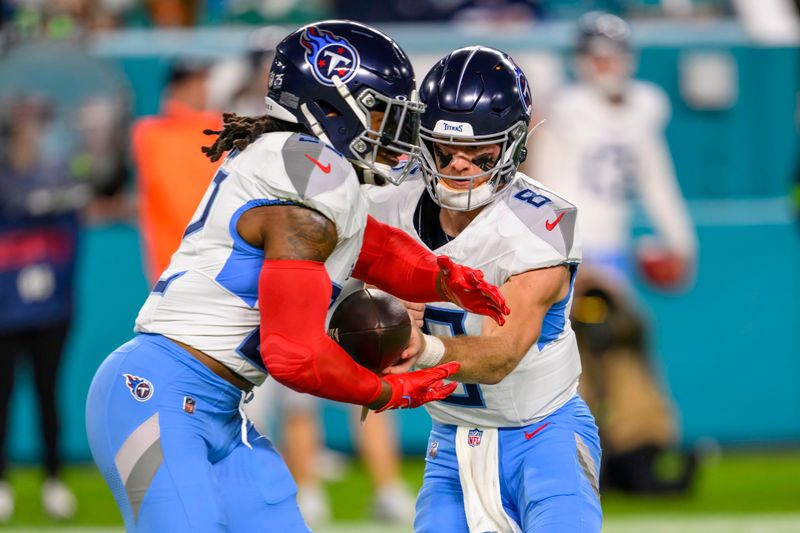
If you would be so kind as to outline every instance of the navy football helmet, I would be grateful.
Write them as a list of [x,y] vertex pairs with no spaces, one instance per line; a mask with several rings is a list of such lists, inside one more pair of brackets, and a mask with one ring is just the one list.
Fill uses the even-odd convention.
[[390,38],[369,26],[349,21],[332,20],[310,24],[292,33],[278,44],[269,76],[268,92],[266,98],[267,114],[278,119],[303,125],[312,133],[335,148],[362,170],[366,181],[375,181],[375,174],[394,183],[402,181],[416,164],[420,153],[418,145],[419,117],[423,107],[419,102],[412,65],[403,50]]
[[[532,109],[532,97],[526,77],[509,55],[491,48],[480,46],[472,46],[456,50],[436,63],[421,84],[420,97],[426,108],[422,115],[420,136],[422,140],[422,173],[432,198],[440,205],[449,209],[468,211],[487,204],[512,180],[520,163],[526,158],[525,146]],[[484,162],[483,172],[469,176],[450,176],[438,171],[437,156],[441,158],[439,145],[470,147],[500,145],[499,157],[494,161]],[[468,181],[470,186],[457,189],[449,187],[441,178],[454,181]]]

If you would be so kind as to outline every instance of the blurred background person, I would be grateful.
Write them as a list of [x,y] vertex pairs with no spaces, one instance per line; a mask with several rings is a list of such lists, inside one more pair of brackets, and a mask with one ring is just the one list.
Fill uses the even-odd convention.
[[[78,239],[81,226],[80,214],[96,198],[113,198],[128,177],[124,163],[125,121],[127,106],[125,87],[116,76],[116,71],[97,59],[89,58],[74,40],[20,44],[0,61],[0,254],[0,522],[9,521],[15,506],[14,492],[7,480],[7,452],[9,407],[17,366],[31,366],[38,403],[46,474],[41,494],[43,508],[49,516],[63,520],[74,516],[77,501],[68,487],[59,479],[62,470],[59,374],[66,341],[72,324]],[[95,202],[91,211],[95,217],[118,204]]]
[[15,493],[8,479],[9,414],[17,367],[31,367],[39,408],[45,478],[41,491],[41,502],[45,512],[55,519],[70,519],[76,511],[76,498],[61,479],[62,459],[59,373],[74,314],[74,281],[82,217],[97,221],[118,214],[123,207],[119,193],[126,180],[125,151],[128,104],[126,83],[114,66],[87,55],[81,41],[83,16],[90,19],[86,2],[53,2],[38,7],[24,4],[4,6],[4,19],[16,17],[2,28],[3,55],[0,62],[0,354],[0,523],[10,520],[15,508]]
[[42,491],[43,506],[48,513],[59,518],[69,518],[74,514],[76,503],[73,494],[58,478],[62,464],[58,447],[60,422],[56,399],[58,371],[72,313],[72,282],[79,225],[77,211],[85,200],[83,190],[70,178],[66,159],[47,160],[52,154],[43,153],[48,129],[52,125],[53,107],[51,103],[34,97],[19,97],[5,102],[0,130],[2,137],[0,157],[0,292],[0,435],[0,515],[0,521],[8,521],[13,513],[14,503],[13,491],[6,480],[7,468],[5,448],[8,412],[17,361],[22,355],[31,361],[41,417],[40,421],[45,451],[44,465],[47,478]]
[[[556,91],[545,112],[546,121],[532,143],[535,178],[558,188],[579,207],[579,226],[583,236],[584,262],[576,283],[572,318],[581,347],[584,370],[581,392],[596,416],[604,447],[601,487],[654,492],[687,489],[694,472],[694,456],[688,453],[679,472],[660,477],[655,468],[660,454],[673,451],[679,441],[675,410],[654,371],[647,326],[632,291],[631,280],[636,260],[648,281],[665,290],[683,288],[692,280],[698,244],[675,175],[663,132],[670,114],[667,96],[659,87],[632,78],[635,68],[630,27],[622,19],[608,13],[592,12],[580,18],[574,61],[577,82]],[[638,198],[660,237],[635,251],[631,244],[632,212]]]
[[201,148],[208,138],[203,131],[218,129],[221,125],[221,115],[207,108],[207,93],[208,67],[206,63],[179,61],[170,66],[159,115],[140,118],[134,125],[132,132],[132,155],[137,178],[139,202],[139,219],[146,262],[146,272],[149,280],[154,283],[168,264],[171,256],[177,249],[187,225],[200,202],[217,167],[202,153]]

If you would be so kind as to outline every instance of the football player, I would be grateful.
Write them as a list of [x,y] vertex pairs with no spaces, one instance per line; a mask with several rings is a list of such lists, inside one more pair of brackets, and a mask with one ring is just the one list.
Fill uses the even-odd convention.
[[[547,119],[532,147],[534,174],[546,184],[556,185],[580,208],[580,225],[584,232],[584,266],[576,284],[573,323],[580,343],[584,370],[581,392],[597,416],[604,444],[603,485],[638,491],[675,491],[687,488],[693,475],[695,458],[686,455],[679,470],[663,477],[656,466],[661,453],[678,445],[677,422],[670,402],[653,374],[648,352],[647,327],[632,292],[631,279],[636,262],[642,277],[657,288],[669,291],[685,287],[691,280],[697,252],[696,237],[677,183],[663,132],[670,115],[668,99],[661,88],[632,78],[635,63],[628,23],[610,13],[592,12],[579,19],[575,61],[577,82],[556,91],[544,113]],[[659,237],[640,241],[633,254],[631,243],[631,220],[635,198],[639,198]]]
[[633,198],[640,198],[645,209],[657,229],[664,247],[680,266],[670,270],[672,275],[653,280],[666,285],[682,283],[692,270],[696,252],[696,238],[676,180],[664,134],[670,112],[668,99],[661,88],[632,78],[634,63],[630,26],[616,15],[593,12],[581,18],[578,25],[575,65],[578,81],[556,91],[548,103],[545,122],[533,147],[532,158],[534,173],[545,183],[557,185],[580,207],[581,226],[584,232],[586,264],[602,271],[610,279],[625,281],[629,273],[628,256]]
[[576,207],[556,193],[516,170],[524,159],[533,103],[525,75],[507,54],[490,48],[475,46],[457,50],[440,60],[424,78],[419,95],[427,107],[422,116],[423,180],[407,181],[397,189],[375,187],[367,190],[372,215],[409,233],[435,253],[445,253],[483,271],[487,281],[497,285],[514,310],[503,327],[445,301],[425,305],[423,333],[416,329],[404,363],[386,370],[391,373],[405,371],[409,364],[428,369],[447,362],[460,362],[460,370],[452,377],[460,382],[458,390],[446,399],[425,405],[433,420],[423,484],[416,506],[415,531],[443,533],[477,531],[600,531],[601,519],[598,485],[600,446],[594,419],[576,390],[581,371],[579,353],[569,318],[573,283],[582,252],[575,232]]
[[137,336],[111,354],[98,369],[89,391],[86,410],[87,430],[93,457],[114,494],[129,531],[308,531],[295,502],[296,485],[269,441],[257,433],[241,412],[249,391],[269,376],[295,390],[380,410],[411,407],[448,396],[455,385],[441,382],[459,368],[457,362],[382,379],[358,365],[326,334],[324,318],[342,283],[351,275],[412,301],[448,300],[502,322],[508,311],[498,290],[480,279],[480,272],[432,254],[408,236],[367,216],[357,174],[373,180],[402,157],[418,158],[416,142],[420,110],[412,68],[404,52],[387,36],[365,25],[341,20],[311,24],[290,34],[278,45],[270,74],[265,117],[226,116],[223,130],[207,153],[215,160],[228,150],[169,265],[153,289],[135,321]]

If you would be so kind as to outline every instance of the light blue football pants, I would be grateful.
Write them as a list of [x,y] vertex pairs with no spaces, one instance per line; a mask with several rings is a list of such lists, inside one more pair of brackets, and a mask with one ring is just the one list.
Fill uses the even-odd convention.
[[[597,428],[588,407],[578,395],[539,423],[517,428],[499,428],[498,435],[499,484],[502,506],[508,516],[526,533],[600,533],[602,518],[598,489],[600,457],[601,452]],[[414,530],[418,533],[469,533],[456,452],[456,426],[434,423],[430,436],[423,485],[417,500]]]
[[159,335],[139,335],[109,355],[99,368],[89,390],[86,409],[87,432],[92,455],[114,496],[123,516],[127,531],[161,533],[278,531],[282,533],[309,532],[296,505],[296,486],[285,464],[268,439],[262,436],[248,423],[245,430],[250,447],[242,439],[242,418],[239,411],[242,392],[216,375],[177,345]]

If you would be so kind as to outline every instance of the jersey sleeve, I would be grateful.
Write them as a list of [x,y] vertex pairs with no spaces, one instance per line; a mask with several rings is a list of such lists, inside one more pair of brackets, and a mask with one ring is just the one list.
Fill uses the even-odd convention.
[[513,216],[507,216],[498,229],[499,233],[508,247],[508,251],[499,258],[509,276],[530,270],[568,264],[576,264],[581,262],[581,249],[577,228],[577,207],[537,182],[527,179],[519,179],[516,187],[504,198]]
[[[248,155],[257,159],[245,165],[251,168],[253,178],[251,195],[255,198],[264,198],[265,205],[271,201],[297,204],[317,211],[333,222],[340,237],[350,237],[365,223],[366,215],[354,167],[340,153],[315,137],[299,133],[274,137],[263,141],[266,145]],[[364,217],[355,217],[353,213],[361,213]]]
[[662,88],[652,83],[638,81],[635,86],[637,90],[636,106],[639,116],[643,118],[654,134],[661,135],[671,119],[671,106],[667,95]]
[[669,100],[662,89],[652,84],[642,84],[642,93],[643,110],[650,119],[651,130],[647,136],[643,135],[636,146],[636,154],[640,169],[635,175],[638,192],[643,206],[654,227],[669,248],[687,258],[694,258],[697,251],[697,240],[691,219],[680,189],[670,151],[664,134],[664,130],[670,114]]

